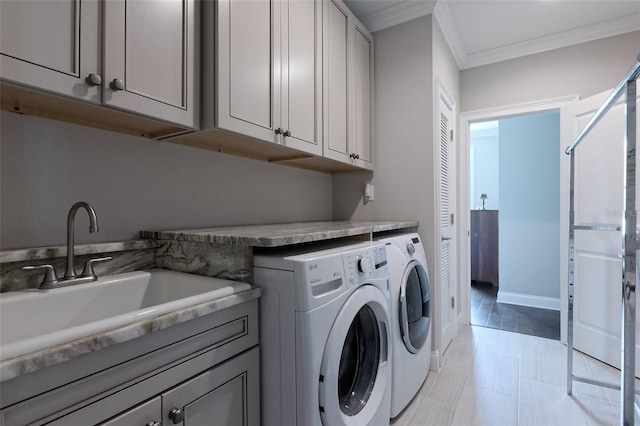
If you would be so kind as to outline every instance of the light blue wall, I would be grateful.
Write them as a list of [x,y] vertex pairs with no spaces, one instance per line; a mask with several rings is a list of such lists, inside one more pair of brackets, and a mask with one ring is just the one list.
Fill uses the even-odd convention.
[[559,182],[560,148],[559,111],[504,119],[499,122],[500,166],[499,255],[500,291],[525,295],[555,298],[560,298],[559,280]]
[[472,123],[470,127],[470,151],[471,155],[470,162],[470,209],[478,209],[482,207],[482,202],[479,196],[484,193],[488,197],[485,201],[485,209],[490,210],[499,210],[499,124],[497,120],[492,122]]

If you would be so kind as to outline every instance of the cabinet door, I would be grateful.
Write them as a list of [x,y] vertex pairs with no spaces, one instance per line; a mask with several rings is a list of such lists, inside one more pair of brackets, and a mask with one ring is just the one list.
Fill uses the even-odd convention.
[[159,396],[151,400],[137,406],[112,419],[100,424],[100,426],[128,426],[137,425],[141,426],[154,424],[154,422],[162,423],[162,417],[161,397]]
[[[256,347],[176,387],[162,395],[162,402],[164,413],[164,419],[171,419],[173,424],[194,425],[219,425],[256,426],[260,424],[259,394],[259,349]],[[178,411],[179,415],[172,414],[172,410]]]
[[289,0],[282,2],[282,101],[282,128],[291,134],[282,139],[282,144],[299,150],[318,155],[322,153],[322,0]]
[[196,0],[161,1],[153,0],[110,0],[104,2],[105,25],[104,38],[104,67],[103,104],[196,129],[199,124],[199,51],[194,47],[199,33],[199,15]]
[[361,167],[372,168],[373,156],[372,120],[373,106],[373,37],[357,22],[354,29],[353,76],[352,80],[353,94],[352,102],[354,135],[354,151],[357,155],[356,164]]
[[218,8],[217,21],[217,62],[216,66],[217,90],[216,127],[270,142],[279,142],[279,137],[275,132],[275,123],[280,123],[280,45],[280,2],[261,0],[220,0],[216,3]]
[[100,102],[99,87],[86,84],[85,79],[91,74],[100,75],[99,49],[100,11],[98,0],[1,0],[0,5],[0,76],[2,80],[25,85],[63,95],[86,100],[96,103]]
[[324,1],[324,44],[323,48],[325,61],[323,65],[324,91],[324,157],[346,162],[350,162],[350,133],[348,116],[349,96],[349,77],[350,73],[349,60],[350,51],[349,46],[349,11],[343,3],[335,0]]

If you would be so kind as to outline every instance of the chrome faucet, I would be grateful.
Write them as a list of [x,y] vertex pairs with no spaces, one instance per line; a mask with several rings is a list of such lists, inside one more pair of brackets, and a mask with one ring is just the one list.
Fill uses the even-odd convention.
[[74,204],[69,211],[67,221],[67,264],[64,279],[72,279],[76,277],[76,274],[74,264],[74,227],[75,215],[80,208],[84,208],[87,212],[89,216],[90,222],[89,233],[99,232],[96,213],[93,207],[89,204],[83,201],[81,201]]
[[45,277],[39,289],[47,289],[67,286],[69,285],[95,281],[97,277],[93,269],[93,263],[112,259],[111,257],[95,258],[86,261],[82,274],[79,276],[76,275],[74,263],[74,227],[75,215],[80,208],[84,208],[88,213],[90,222],[89,233],[99,232],[96,213],[93,207],[86,202],[81,201],[74,204],[69,211],[67,219],[67,262],[65,276],[59,280],[52,265],[48,265],[26,266],[22,268],[26,270],[41,269],[45,269]]

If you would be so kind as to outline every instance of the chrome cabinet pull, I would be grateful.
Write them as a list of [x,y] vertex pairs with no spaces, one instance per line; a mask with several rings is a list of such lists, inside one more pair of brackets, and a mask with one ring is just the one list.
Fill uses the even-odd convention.
[[168,416],[172,420],[174,424],[178,424],[184,421],[184,412],[181,408],[173,407],[175,408],[171,409]]
[[90,86],[98,86],[102,85],[102,81],[101,76],[97,74],[91,73],[86,77],[85,82]]
[[114,91],[121,91],[125,88],[123,80],[119,79],[114,79],[110,84],[110,88]]

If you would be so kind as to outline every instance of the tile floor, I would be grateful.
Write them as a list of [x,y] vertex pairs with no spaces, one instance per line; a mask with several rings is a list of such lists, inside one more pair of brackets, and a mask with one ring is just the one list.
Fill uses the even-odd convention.
[[[442,365],[439,372],[431,371],[418,394],[404,411],[390,423],[395,426],[444,425],[540,426],[615,425],[620,423],[619,392],[581,383],[575,383],[572,397],[566,394],[566,346],[559,341],[528,335],[475,326],[461,326],[456,337],[445,352]],[[619,379],[619,371],[578,352],[574,353],[574,373],[616,383]],[[640,424],[640,418],[636,414],[635,424]]]
[[489,285],[471,283],[471,313],[470,320],[471,324],[542,337],[558,340],[560,339],[560,312],[551,310],[499,303],[496,301],[498,288]]

